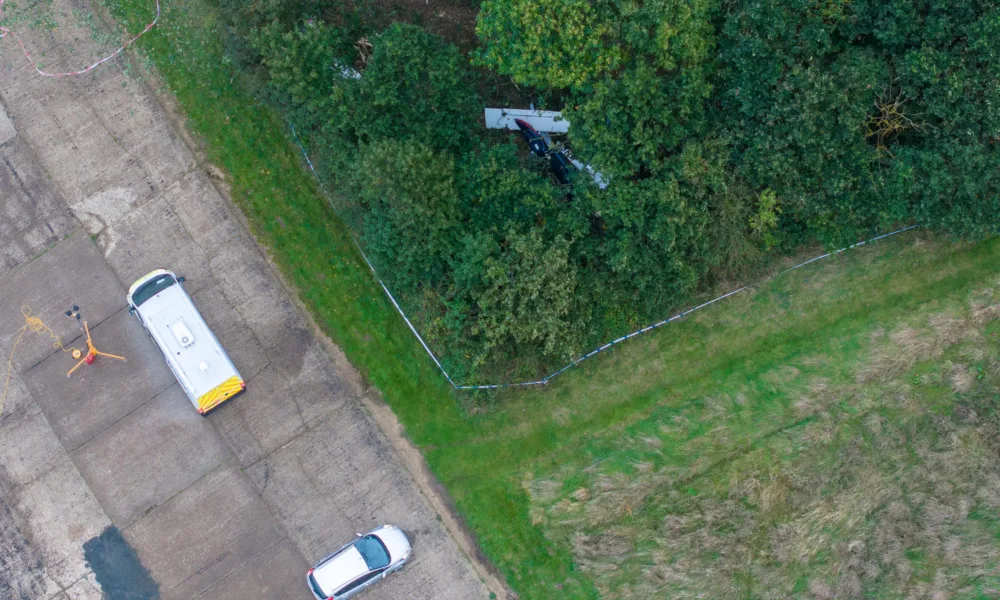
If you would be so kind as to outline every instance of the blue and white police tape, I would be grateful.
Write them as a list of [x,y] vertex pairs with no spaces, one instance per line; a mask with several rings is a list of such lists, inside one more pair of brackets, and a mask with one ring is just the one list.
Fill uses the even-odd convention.
[[[594,356],[618,344],[682,318],[687,315],[747,290],[764,284],[792,271],[851,249],[914,229],[918,225],[911,225],[849,246],[814,257],[761,280],[734,290],[684,311],[613,340],[581,356],[539,380],[533,381],[494,384],[462,385],[456,384],[412,323],[382,280],[351,232],[352,239],[377,281],[384,291],[409,328],[452,387],[457,390],[491,390],[518,387],[544,386],[552,379],[573,367]],[[316,177],[321,189],[334,209],[332,200],[323,187],[309,157],[297,136],[292,125],[293,135],[310,169]]]

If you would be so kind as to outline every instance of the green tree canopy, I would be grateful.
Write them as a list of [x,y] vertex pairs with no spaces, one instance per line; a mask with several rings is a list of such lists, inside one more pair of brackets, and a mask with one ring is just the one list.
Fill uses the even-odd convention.
[[[611,182],[602,191],[582,172],[566,188],[554,184],[545,161],[529,156],[514,135],[484,130],[481,122],[483,78],[458,49],[412,24],[396,23],[376,34],[355,3],[236,2],[232,30],[246,44],[267,84],[267,97],[305,132],[316,167],[332,188],[365,249],[406,304],[417,307],[424,326],[445,346],[471,362],[504,364],[514,355],[565,355],[585,338],[593,341],[653,317],[714,279],[747,272],[762,256],[813,240],[839,246],[901,222],[914,222],[969,238],[995,233],[1000,223],[1000,4],[997,0],[594,0],[484,0],[476,27],[483,45],[471,52],[476,66],[509,77],[531,96],[550,100],[572,125],[567,136],[556,139]],[[357,59],[356,41],[363,35],[373,44],[360,79],[344,73]]]
[[534,0],[487,0],[482,3],[476,33],[489,43],[477,54],[480,63],[528,85],[553,88],[582,88],[591,85],[593,81],[618,67],[622,58],[622,51],[614,45],[618,37],[615,15],[608,3],[588,0],[557,0],[542,2]]
[[560,90],[567,94],[564,115],[572,124],[569,137],[574,149],[611,177],[657,173],[662,160],[677,151],[685,139],[704,130],[705,101],[711,89],[708,79],[712,68],[713,30],[711,22],[711,4],[706,0],[657,0],[642,2],[631,0],[559,0],[548,2],[489,0],[484,2],[477,28],[485,47],[477,54],[479,63],[512,77],[518,82]]
[[347,215],[361,233],[361,240],[369,256],[384,278],[403,288],[413,288],[441,281],[456,249],[461,221],[455,178],[455,163],[449,155],[437,152],[414,140],[384,140],[364,147],[354,168],[348,193],[343,195]]
[[361,78],[344,75],[344,68],[351,66],[345,57],[354,52],[351,40],[338,30],[321,24],[307,23],[288,30],[275,21],[255,34],[254,42],[269,72],[271,88],[301,119],[323,134],[319,141],[340,155],[345,145],[350,148],[387,139],[414,139],[440,151],[460,151],[471,147],[482,108],[470,69],[456,48],[412,25],[396,24],[372,39],[373,51]]
[[345,93],[335,99],[344,110],[342,116],[351,120],[328,124],[331,129],[349,130],[362,142],[384,139],[403,139],[412,137],[438,150],[459,151],[472,147],[476,128],[480,126],[482,103],[476,91],[476,82],[467,62],[455,47],[413,25],[395,24],[372,40],[374,50],[362,77],[341,88]]
[[995,2],[938,2],[854,0],[766,0],[762,2],[730,1],[722,5],[726,16],[718,41],[721,70],[716,84],[723,124],[734,141],[733,167],[752,187],[773,189],[784,205],[785,225],[799,227],[832,243],[844,243],[894,223],[916,218],[930,227],[965,235],[995,231],[1000,221],[977,210],[988,197],[993,176],[983,173],[981,157],[991,156],[998,129],[998,10]]
[[569,242],[560,237],[546,239],[538,230],[530,230],[524,233],[511,229],[504,232],[502,243],[487,235],[467,239],[466,243],[482,261],[479,278],[480,286],[471,290],[475,302],[474,309],[481,315],[471,328],[472,333],[482,338],[481,360],[499,350],[538,348],[545,354],[568,358],[577,348],[580,336],[574,326],[578,323],[572,314],[577,302],[574,296],[577,284],[576,268],[569,261]]

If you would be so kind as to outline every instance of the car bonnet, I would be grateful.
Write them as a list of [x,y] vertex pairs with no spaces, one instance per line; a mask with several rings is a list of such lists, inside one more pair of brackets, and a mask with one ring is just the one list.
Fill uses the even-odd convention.
[[410,544],[404,533],[399,529],[395,527],[384,527],[375,532],[375,533],[381,540],[389,552],[390,556],[390,561],[394,562],[402,558],[410,549]]

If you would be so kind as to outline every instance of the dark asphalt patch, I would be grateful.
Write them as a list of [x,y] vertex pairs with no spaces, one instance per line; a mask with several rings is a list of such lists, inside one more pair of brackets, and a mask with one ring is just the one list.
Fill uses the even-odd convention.
[[142,564],[134,550],[123,537],[118,529],[112,526],[104,530],[101,535],[86,542],[83,547],[86,561],[102,588],[107,600],[156,600],[159,596],[159,587]]
[[12,510],[3,499],[8,496],[0,480],[0,600],[32,600],[45,596],[44,566],[40,555],[23,534]]

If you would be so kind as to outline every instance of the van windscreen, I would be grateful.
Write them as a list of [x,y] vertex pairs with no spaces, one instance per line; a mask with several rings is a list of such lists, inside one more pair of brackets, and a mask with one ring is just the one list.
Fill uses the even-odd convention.
[[162,274],[141,285],[132,295],[132,303],[136,308],[163,290],[177,283],[175,279],[171,274]]

